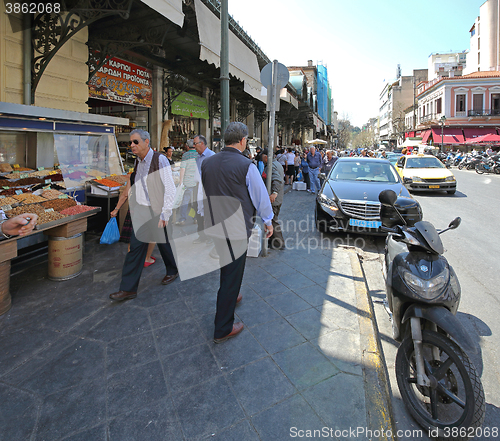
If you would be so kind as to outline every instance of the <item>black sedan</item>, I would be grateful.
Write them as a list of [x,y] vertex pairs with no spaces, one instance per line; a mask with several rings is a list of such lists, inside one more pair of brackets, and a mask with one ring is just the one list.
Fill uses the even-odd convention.
[[[410,223],[421,220],[422,214],[419,204],[412,198],[392,164],[384,159],[353,157],[338,158],[329,174],[326,178],[316,199],[315,210],[315,218],[317,230],[324,232],[353,232],[363,234],[385,234],[379,229],[382,223],[381,214],[381,205],[378,199],[378,195],[382,190],[391,189],[398,195],[398,200],[396,205]],[[384,211],[384,225],[390,226],[399,221],[395,212],[388,213]]]

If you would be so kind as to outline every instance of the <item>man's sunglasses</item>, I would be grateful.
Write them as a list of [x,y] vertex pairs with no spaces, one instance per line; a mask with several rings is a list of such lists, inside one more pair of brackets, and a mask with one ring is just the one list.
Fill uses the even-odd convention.
[[132,143],[136,145],[140,144],[139,143],[139,140],[135,139],[134,139],[129,143],[133,144]]

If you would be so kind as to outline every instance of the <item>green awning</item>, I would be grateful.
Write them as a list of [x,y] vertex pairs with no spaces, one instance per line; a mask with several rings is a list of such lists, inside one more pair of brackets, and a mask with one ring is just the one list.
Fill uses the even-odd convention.
[[209,119],[209,114],[207,102],[205,98],[183,92],[172,102],[171,109],[172,114],[185,116],[198,119]]

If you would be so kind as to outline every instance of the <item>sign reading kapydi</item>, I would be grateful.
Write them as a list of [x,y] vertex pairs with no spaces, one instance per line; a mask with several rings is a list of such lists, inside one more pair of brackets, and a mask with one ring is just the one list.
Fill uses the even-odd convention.
[[152,107],[152,70],[136,65],[127,61],[116,58],[111,58],[95,73],[89,84],[89,97],[125,104],[147,107]]

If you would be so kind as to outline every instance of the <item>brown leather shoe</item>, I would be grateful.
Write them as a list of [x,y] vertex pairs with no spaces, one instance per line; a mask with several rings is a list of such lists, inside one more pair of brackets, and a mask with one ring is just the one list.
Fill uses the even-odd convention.
[[177,278],[179,274],[178,273],[174,275],[167,275],[162,279],[161,284],[163,285],[167,285],[171,283]]
[[136,298],[137,294],[137,292],[119,291],[114,293],[110,294],[109,298],[116,301],[121,301]]
[[237,299],[236,304],[238,304],[242,301],[242,297],[241,293],[239,293]]
[[225,341],[235,336],[240,333],[243,329],[244,327],[243,323],[239,322],[238,323],[234,323],[233,326],[231,333],[230,333],[224,337],[218,339],[214,337],[214,343],[220,343]]

